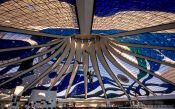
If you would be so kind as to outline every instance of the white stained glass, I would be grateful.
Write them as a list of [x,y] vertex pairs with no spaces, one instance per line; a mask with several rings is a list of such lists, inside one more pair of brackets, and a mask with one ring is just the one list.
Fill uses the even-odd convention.
[[65,2],[64,3],[60,2],[57,0],[50,0],[46,1],[44,0],[40,0],[40,2],[36,1],[23,1],[21,0],[16,2],[12,0],[11,0],[4,3],[0,4],[0,25],[11,27],[19,28],[23,29],[36,30],[51,27],[49,28],[59,27],[64,28],[69,27],[73,27],[71,28],[77,27],[77,22],[75,12],[75,7],[72,5]]

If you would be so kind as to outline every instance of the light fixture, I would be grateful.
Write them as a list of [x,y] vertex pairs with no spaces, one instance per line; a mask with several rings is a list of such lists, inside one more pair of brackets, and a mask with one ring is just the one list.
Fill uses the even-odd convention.
[[46,97],[46,94],[42,92],[39,92],[38,95],[45,97]]
[[14,95],[18,96],[22,95],[22,94],[24,87],[25,86],[17,86],[15,90]]

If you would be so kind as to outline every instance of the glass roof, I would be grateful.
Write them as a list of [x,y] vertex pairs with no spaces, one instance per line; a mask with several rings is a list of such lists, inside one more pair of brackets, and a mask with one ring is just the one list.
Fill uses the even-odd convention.
[[[14,88],[19,85],[25,86],[25,90],[24,95],[29,95],[33,89],[52,90],[57,91],[57,98],[104,98],[123,98],[139,96],[147,96],[164,95],[175,94],[175,42],[175,28],[157,31],[145,32],[137,34],[133,34],[126,36],[115,36],[115,35],[133,30],[141,29],[154,26],[175,22],[175,0],[137,0],[133,1],[127,0],[96,0],[94,4],[92,28],[91,33],[92,39],[79,39],[76,35],[81,35],[79,31],[80,28],[77,13],[76,0],[0,0],[0,28],[7,27],[17,29],[29,30],[31,32],[37,32],[58,35],[57,38],[41,36],[30,34],[23,34],[9,30],[6,31],[0,30],[0,93],[8,94],[13,93]],[[66,36],[63,38],[59,38],[59,35]]]
[[93,25],[93,29],[106,30],[114,29],[117,30],[123,30],[125,31],[138,29],[148,27],[166,23],[174,22],[175,21],[174,17],[175,17],[174,9],[175,5],[175,1],[171,0],[153,0],[155,1],[147,0],[133,0],[135,1],[127,0],[96,0],[95,9],[95,13]]
[[1,0],[0,9],[0,24],[4,26],[6,26],[18,28],[31,30],[38,31],[43,29],[52,28],[78,28],[77,24],[77,20],[75,10],[74,2],[70,0],[66,2],[67,1],[57,0]]

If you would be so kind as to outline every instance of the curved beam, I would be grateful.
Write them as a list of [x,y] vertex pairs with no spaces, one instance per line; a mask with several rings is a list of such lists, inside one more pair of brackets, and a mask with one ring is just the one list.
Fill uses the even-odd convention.
[[0,68],[4,67],[15,64],[23,62],[27,60],[28,60],[41,56],[53,51],[54,50],[58,48],[62,45],[64,41],[62,41],[62,42],[55,46],[51,48],[50,49],[43,52],[41,52],[32,56],[29,56],[29,57],[17,60],[7,63],[0,65]]
[[113,49],[115,48],[113,48],[108,45],[107,44],[107,48],[111,51],[113,51],[113,54],[120,59],[125,62],[128,63],[133,66],[145,72],[158,78],[167,83],[171,84],[175,86],[175,82],[174,84],[172,81],[170,81],[163,77],[159,75],[144,68],[140,66],[136,63],[132,61],[128,58],[125,57],[121,54],[123,53],[115,50]]
[[13,28],[13,27],[0,26],[0,31],[9,32],[11,32],[21,34],[25,34],[32,35],[40,37],[44,37],[57,38],[57,39],[62,38],[66,38],[63,36],[50,34],[38,32],[39,31],[33,31],[22,29]]
[[[28,60],[35,58],[48,53],[53,51],[54,50],[58,48],[56,45],[55,46],[51,48],[47,51],[42,52],[37,54],[23,59],[18,59],[20,60],[13,61],[9,63],[7,63],[0,65],[0,68],[11,65],[15,64]],[[17,73],[22,73],[20,72],[22,71],[11,74],[8,74],[0,75],[0,79],[2,79],[8,77],[14,77],[12,76],[19,74]],[[62,42],[57,45],[61,46],[63,42]]]
[[56,53],[57,53],[55,56],[55,57],[60,54],[61,51],[63,51],[62,55],[60,56],[54,64],[45,71],[36,79],[30,84],[24,88],[24,92],[25,91],[31,87],[35,86],[37,83],[47,75],[48,75],[49,71],[50,72],[58,66],[61,62],[62,60],[63,62],[63,60],[67,55],[68,51],[69,53],[70,48],[70,44],[69,41],[64,51],[63,48],[59,49]]
[[85,95],[85,99],[87,99],[88,87],[88,79],[87,75],[89,63],[89,55],[85,50],[83,53],[83,64],[84,78],[84,85]]
[[92,64],[93,67],[97,77],[100,85],[104,94],[104,97],[107,99],[106,91],[104,87],[104,86],[100,73],[98,65],[96,56],[94,48],[94,46],[92,43],[88,49],[90,49],[87,51],[89,51]]
[[66,99],[72,86],[72,84],[73,82],[79,67],[79,62],[81,62],[81,58],[82,52],[83,49],[81,45],[82,45],[80,41],[76,41],[77,44],[76,49],[76,56],[73,68],[71,76],[68,87],[67,88],[65,95],[65,97]]
[[71,49],[68,57],[65,64],[64,65],[61,69],[58,75],[53,81],[50,86],[48,90],[51,90],[55,84],[59,81],[64,73],[66,73],[69,67],[71,62],[74,57],[75,51],[75,43],[73,40],[73,43],[71,45]]
[[[157,95],[150,90],[150,89],[145,86],[138,80],[133,76],[132,72],[131,72],[124,66],[119,62],[117,61],[116,60],[110,53],[111,52],[112,54],[113,52],[114,51],[110,51],[110,52],[106,50],[107,49],[103,49],[106,51],[104,51],[105,55],[108,55],[108,58],[111,63],[117,67],[115,68],[118,68],[128,76],[131,78],[137,83],[152,94],[152,95],[156,96]],[[104,39],[103,42],[106,44],[104,45],[108,45],[105,43]],[[109,46],[105,46],[107,47]]]
[[[115,75],[111,69],[106,61],[104,56],[102,52],[102,51],[105,52],[104,49],[105,49],[104,44],[105,43],[100,43],[100,45],[98,41],[95,45],[96,51],[98,52],[96,52],[99,59],[106,71],[112,78],[124,93],[127,97],[129,101],[131,100],[130,96],[128,94],[125,89],[124,89],[117,76],[115,76]],[[109,55],[105,55],[109,58],[111,58],[107,56]]]
[[118,46],[113,43],[109,42],[109,46],[110,45],[115,48],[119,50],[128,54],[130,54],[136,57],[142,58],[148,60],[162,64],[173,67],[174,69],[175,65],[175,61],[174,63],[172,62],[168,62],[164,60],[160,60],[162,61],[155,59],[154,59],[150,57],[145,56],[135,53],[132,52],[128,50],[122,48]]
[[21,47],[9,48],[0,49],[0,52],[9,52],[13,51],[22,50],[30,49],[43,47],[48,46],[54,45],[62,41],[58,40],[55,40],[53,41],[52,41],[46,44],[37,45],[25,46]]
[[[63,46],[61,46],[61,48],[57,51],[55,51],[55,53],[49,57],[39,63],[38,63],[30,68],[20,73],[17,72],[15,73],[19,73],[18,74],[11,78],[6,81],[5,81],[2,83],[0,85],[1,86],[19,77],[25,74],[26,73],[27,73],[42,65],[48,62],[56,56],[63,50],[66,45],[67,44],[63,44]],[[58,45],[55,47],[59,48],[59,45]]]
[[123,32],[117,34],[106,36],[107,37],[111,37],[115,38],[118,37],[129,36],[143,33],[150,32],[160,31],[165,30],[174,29],[175,27],[175,22],[170,22],[172,23],[163,24],[155,26],[143,28],[129,31]]
[[175,47],[159,46],[153,45],[139,44],[135,44],[123,42],[117,42],[119,41],[110,40],[113,42],[120,45],[128,46],[140,48],[147,48],[156,49],[169,50],[175,50]]

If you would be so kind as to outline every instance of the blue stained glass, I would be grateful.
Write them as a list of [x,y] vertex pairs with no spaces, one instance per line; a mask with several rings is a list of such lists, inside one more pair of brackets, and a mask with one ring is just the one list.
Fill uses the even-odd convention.
[[[8,52],[0,52],[0,60],[7,60],[18,57],[24,58],[30,56],[34,54],[39,50],[37,49],[29,49],[25,50],[12,51]],[[11,48],[18,47],[29,46],[32,45],[28,42],[19,40],[14,40],[0,39],[0,49]],[[42,44],[47,43],[47,42],[52,40],[53,38],[42,37],[32,36],[31,39],[35,41],[39,44]]]
[[70,79],[70,74],[69,74],[65,76],[62,77],[64,77],[61,81],[57,86],[52,88],[52,90],[57,90],[57,92],[60,92],[66,89],[69,83],[67,81],[71,80]]
[[[79,94],[84,94],[84,83],[81,83],[76,86],[75,87],[71,93],[70,92],[70,96],[81,95]],[[93,82],[88,82],[88,92],[90,92],[94,90],[98,87],[100,86],[99,81],[97,80]],[[119,87],[115,85],[113,80],[110,79],[106,77],[102,76],[103,84],[107,84],[112,85],[116,87]],[[99,90],[98,95],[99,93],[98,97],[99,96],[103,93],[102,90]],[[105,91],[109,90],[111,89],[108,89]],[[77,91],[78,90],[80,91]]]
[[109,30],[92,30],[92,34],[106,35],[110,35],[120,33],[118,32],[123,32],[121,30],[111,29]]
[[165,57],[162,55],[161,54],[161,53],[157,51],[152,49],[140,48],[141,53],[140,54],[144,56],[150,57],[160,60],[161,60]]
[[49,78],[55,78],[57,76],[57,72],[50,72],[49,74]]
[[[11,48],[24,46],[28,46],[31,45],[27,42],[22,41],[12,40],[0,39],[0,49]],[[28,55],[28,53],[32,51],[28,50],[18,50],[20,51],[16,51],[4,52],[0,52],[0,60],[7,60],[18,57],[18,56],[22,56],[23,57],[24,55]]]
[[[120,42],[124,42],[136,44],[144,44],[153,45],[162,46],[175,47],[174,40],[175,42],[175,34],[173,33],[167,33],[169,34],[163,33],[143,33],[145,34],[141,34],[130,36],[128,36],[120,38],[115,38],[116,40]],[[167,50],[158,50],[146,48],[139,48],[141,53],[139,54],[146,56],[154,58],[160,60],[164,59],[166,55],[169,59],[175,60],[175,55],[172,54],[175,54],[175,51]],[[135,48],[134,46],[133,48]]]
[[18,65],[11,65],[4,68],[5,69],[0,70],[0,75],[2,75],[6,73],[12,69],[13,68],[17,66]]
[[[153,77],[150,76],[150,74],[147,79],[147,80],[144,80],[143,84],[146,86],[157,86],[161,87],[166,88],[165,90],[157,92],[156,90],[155,93],[165,93],[167,94],[173,92],[175,89],[175,87],[169,84],[160,84],[146,83],[146,81]],[[82,80],[72,85],[76,85],[72,91],[72,93],[71,91],[69,95],[70,97],[74,97],[77,98],[75,97],[81,98],[82,96],[82,98],[85,96],[81,94],[84,94],[84,83],[79,83],[82,81],[84,81]],[[132,95],[131,91],[135,91],[136,93],[141,95],[140,93],[140,89],[141,89],[147,93],[145,95],[149,96],[149,92],[141,87],[140,86],[136,87],[131,85],[132,87],[124,85],[124,87],[128,87],[129,88],[128,92],[131,96]],[[56,86],[57,88],[57,92],[62,92],[60,91],[66,90],[67,86],[68,86],[68,82],[63,77],[63,79],[60,83],[60,85]],[[88,83],[88,92],[90,92],[94,90],[98,87],[100,86],[98,81],[95,81],[91,83]],[[97,90],[99,91],[92,93],[94,94],[89,94],[88,98],[89,97],[102,97],[100,96],[104,93],[103,92],[102,90]],[[121,90],[117,87],[108,87],[110,88],[106,88],[106,91],[110,90],[115,91]],[[49,87],[39,86],[34,88],[34,89],[36,89],[47,90],[48,88]],[[115,93],[115,96],[113,97],[119,97],[124,95],[124,93],[120,94]],[[28,95],[33,88],[31,89],[29,90],[28,90],[26,94],[28,93]],[[103,83],[105,84],[111,84],[111,83],[106,81],[106,82]],[[109,97],[111,97],[110,94],[106,95]],[[63,96],[58,96],[63,98],[65,97]],[[69,76],[68,80],[70,78]],[[62,84],[64,83],[65,85]],[[79,77],[81,77],[80,75]],[[83,77],[81,78],[83,79]],[[55,87],[54,88],[55,90]]]
[[[74,35],[79,34],[79,29],[71,28],[49,28],[41,30],[41,32],[52,34],[66,36],[70,36]],[[123,31],[119,30],[112,29],[108,30],[94,30],[94,29],[91,31],[93,35],[94,34],[107,35],[109,35],[116,34]]]
[[65,2],[70,4],[75,5],[75,0],[59,0],[57,1]]
[[38,44],[39,45],[40,44],[44,44],[54,39],[55,38],[45,37],[32,36],[31,39],[32,40],[36,41]]
[[[161,33],[146,33],[144,34],[137,35],[130,37],[123,37],[116,40],[126,42],[132,43],[145,44],[159,45],[164,46],[175,46],[172,42],[175,38],[173,33],[169,34]],[[160,60],[164,58],[164,56],[160,54],[162,53],[166,56],[171,57],[169,58],[174,59],[174,56],[171,54],[175,52],[174,51],[162,50],[156,51],[152,49],[140,48],[139,50],[141,54],[142,55],[143,55],[155,58]],[[85,97],[81,94],[84,94],[84,83],[79,83],[82,82],[84,79],[84,77],[79,75],[83,73],[81,72],[78,74],[77,74],[73,83],[75,86],[72,92],[70,92],[69,96],[74,97]],[[68,85],[68,81],[70,80],[71,73],[68,74],[64,76],[66,77],[62,79],[59,85],[54,87],[53,90],[57,90],[57,92],[60,92],[66,89]],[[106,92],[107,90],[111,90],[115,91],[118,90],[118,86],[115,85],[113,80],[111,80],[105,77],[101,77],[103,78],[103,83],[105,84],[109,84],[114,86],[114,88],[106,88]],[[92,83],[88,83],[88,92],[90,92],[94,90],[98,87],[99,87],[99,83],[100,82],[96,81]],[[111,31],[105,30],[93,30],[92,32],[96,34],[100,33],[105,34],[113,34],[118,32],[120,31],[110,30]],[[155,71],[159,70],[160,66],[161,65],[155,62],[149,61],[147,61],[149,62],[151,71]],[[171,85],[159,85],[160,87],[164,87],[167,89],[163,92],[155,92],[158,93],[170,93],[175,89],[169,86]],[[36,41],[41,44],[49,41],[53,39],[42,38],[44,39],[40,38],[32,37],[31,39],[35,40]],[[129,86],[125,86],[125,88],[130,89],[128,93],[132,94],[129,92],[132,91],[137,91],[135,92],[141,95],[139,91],[140,91],[141,87],[139,86],[134,88]],[[100,90],[95,93],[88,96],[91,97],[96,96],[101,97],[104,91]],[[145,82],[149,80],[153,77],[149,76],[147,78],[142,81],[144,85],[151,86],[151,85],[155,86],[152,84],[148,84]],[[1,70],[2,75],[3,74],[8,71],[15,66],[9,66],[3,70]],[[106,96],[110,97],[113,96],[118,97],[124,95],[122,94],[115,94],[111,93]],[[37,89],[47,89],[47,87],[39,86],[41,87],[34,87]],[[16,83],[14,82],[13,86],[21,84],[20,79]],[[149,94],[146,90],[146,95],[150,95]],[[62,63],[64,64],[66,60],[66,58]],[[156,41],[160,42],[161,41],[163,42],[161,43],[157,43]],[[20,46],[22,45],[18,44],[16,45]],[[61,56],[57,56],[58,59]],[[75,61],[70,62],[73,64],[74,62]],[[9,88],[13,88],[11,85]],[[32,53],[31,50],[29,54]],[[22,42],[21,40],[20,44]],[[10,84],[12,84],[11,81]],[[33,52],[34,53],[37,51]],[[8,87],[3,87],[6,88]]]
[[[13,80],[12,81],[1,86],[2,89],[12,89],[16,87],[17,86],[22,84],[22,79],[21,78],[17,78]],[[7,78],[0,79],[0,83],[1,83],[7,80],[8,79],[10,79],[10,77],[5,77]]]
[[[65,76],[61,81],[56,87],[53,88],[53,90],[56,90],[55,88],[57,87],[57,91],[60,92],[66,89],[69,83],[70,82],[66,82],[70,80],[71,74],[72,73],[69,73],[65,75]],[[75,84],[84,80],[84,77],[80,75],[76,75],[74,80],[72,84],[72,85],[76,85]],[[79,70],[77,73],[81,73]]]
[[27,42],[18,40],[10,40],[4,39],[0,39],[0,49],[8,48],[19,47],[24,46],[28,46],[31,45]]
[[118,40],[122,42],[128,42],[138,44],[148,44],[153,45],[166,46],[170,46],[175,47],[175,44],[173,43],[175,40],[175,33],[142,33],[144,34],[140,34],[131,36],[127,36],[120,38],[115,38]]
[[150,61],[147,62],[150,64],[150,70],[153,71],[158,71],[160,69],[160,65],[162,64],[156,62]]
[[0,4],[5,3],[6,2],[10,0],[0,0]]
[[169,58],[173,60],[175,60],[175,56],[173,55],[175,55],[175,51],[167,50],[160,50],[161,54],[162,53]]
[[117,12],[126,11],[152,11],[165,12],[169,12],[174,13],[175,11],[175,1],[173,0],[96,0],[95,6],[96,8],[95,7],[96,11],[95,9],[95,15],[101,17],[111,16],[117,13]]
[[49,28],[41,30],[41,32],[52,34],[58,35],[69,36],[77,34],[79,34],[79,29],[69,28],[64,29],[66,28]]

